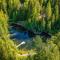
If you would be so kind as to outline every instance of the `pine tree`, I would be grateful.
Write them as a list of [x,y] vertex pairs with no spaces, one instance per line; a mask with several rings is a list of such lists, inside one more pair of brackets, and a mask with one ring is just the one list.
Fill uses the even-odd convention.
[[16,46],[12,40],[9,39],[11,38],[7,35],[9,34],[8,29],[8,17],[1,9],[0,14],[0,60],[18,60],[18,58],[17,53],[18,55],[17,51],[18,51],[15,46]]
[[34,60],[59,60],[59,49],[57,45],[52,42],[54,41],[49,41],[45,43],[42,43],[42,45],[40,45],[41,49],[39,49],[38,48],[37,53],[34,57],[35,57]]
[[7,10],[6,12],[7,9],[7,5],[6,0],[0,0],[0,11],[2,9],[6,14]]
[[5,14],[4,13],[1,9],[0,14],[0,34],[1,38],[5,39],[6,41],[8,38],[8,23],[7,25],[8,21],[8,16]]
[[47,4],[46,10],[47,18],[50,19],[52,15],[52,10],[50,0],[49,0]]
[[55,21],[55,14],[53,14],[52,17],[51,23],[51,27],[52,31],[50,32],[54,32],[55,26],[54,27]]
[[[36,20],[40,13],[40,5],[38,0],[30,0],[28,1],[27,10],[27,20]],[[24,6],[26,6],[26,2],[27,3],[26,1]],[[38,6],[37,7],[37,5],[38,5]]]
[[59,18],[59,7],[57,3],[56,2],[55,9],[55,15],[57,21]]
[[39,0],[41,7],[43,4],[44,0]]
[[20,5],[20,0],[6,0],[7,6],[7,11],[10,18],[11,19],[15,20],[17,13],[20,8],[21,4]]
[[46,19],[47,17],[46,22],[46,29],[49,33],[51,30],[51,24],[52,12],[51,1],[49,0],[47,4],[46,11],[46,16],[47,14]]

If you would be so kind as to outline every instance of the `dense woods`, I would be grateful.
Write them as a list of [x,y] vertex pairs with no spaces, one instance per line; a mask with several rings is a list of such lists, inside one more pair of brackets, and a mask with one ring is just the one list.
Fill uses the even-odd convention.
[[[0,0],[0,60],[60,60],[60,0]],[[32,32],[31,33],[34,32],[36,36],[32,38],[32,41],[29,41],[28,39],[26,46],[25,44],[24,48],[18,48],[16,47],[19,41],[17,42],[10,38],[10,28],[11,26],[9,25],[13,23],[18,23],[22,25],[27,29],[29,30],[29,33],[31,29]],[[31,48],[34,52],[33,52],[30,56],[29,52],[27,52],[28,56],[23,56],[23,53],[21,57],[20,50],[27,50],[27,51],[29,50],[30,52]],[[37,33],[41,33],[40,35]],[[23,51],[21,51],[22,54]],[[36,54],[32,55],[34,53]]]

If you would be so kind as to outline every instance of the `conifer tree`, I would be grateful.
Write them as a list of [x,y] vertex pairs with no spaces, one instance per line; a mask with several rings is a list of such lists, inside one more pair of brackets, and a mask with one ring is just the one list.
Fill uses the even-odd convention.
[[44,0],[39,0],[41,7],[43,4]]
[[50,19],[52,15],[52,10],[50,0],[49,0],[47,4],[46,10],[47,18]]
[[56,2],[55,9],[55,13],[56,21],[59,17],[59,7],[57,3]]
[[49,0],[47,4],[46,11],[46,16],[47,14],[46,18],[47,16],[46,25],[46,29],[49,33],[51,30],[51,24],[52,12],[51,1]]
[[11,40],[10,39],[8,35],[9,34],[8,29],[8,17],[1,9],[0,14],[0,60],[18,60],[17,51],[18,51],[15,46],[14,42]]
[[[52,42],[54,41],[49,41],[45,44],[46,43],[41,43],[43,44],[39,46],[42,48],[37,50],[37,55],[33,56],[36,58],[33,60],[59,60],[59,49],[57,45]],[[38,44],[37,43],[37,45],[38,45]]]
[[[38,0],[25,0],[24,6],[27,12],[26,15],[26,20],[36,20],[40,13],[40,5]],[[38,6],[37,7],[37,5],[38,5]]]
[[5,14],[4,13],[1,9],[0,14],[0,37],[6,40],[8,39],[8,16]]
[[20,8],[21,4],[20,5],[20,0],[6,0],[7,4],[7,11],[10,18],[11,19],[13,19],[13,21],[16,17],[17,13]]
[[[54,30],[55,28],[54,23],[55,25],[55,14],[52,15],[51,25],[51,29]],[[52,31],[51,30],[51,32],[52,32]],[[53,32],[54,32],[54,31],[53,30]]]
[[6,0],[0,0],[0,11],[2,9],[6,14],[7,10],[6,12],[7,9],[7,5]]

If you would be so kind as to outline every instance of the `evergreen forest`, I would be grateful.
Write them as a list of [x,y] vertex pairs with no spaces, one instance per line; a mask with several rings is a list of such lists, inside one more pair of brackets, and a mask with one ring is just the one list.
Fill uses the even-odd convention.
[[0,0],[0,60],[60,60],[60,0]]

